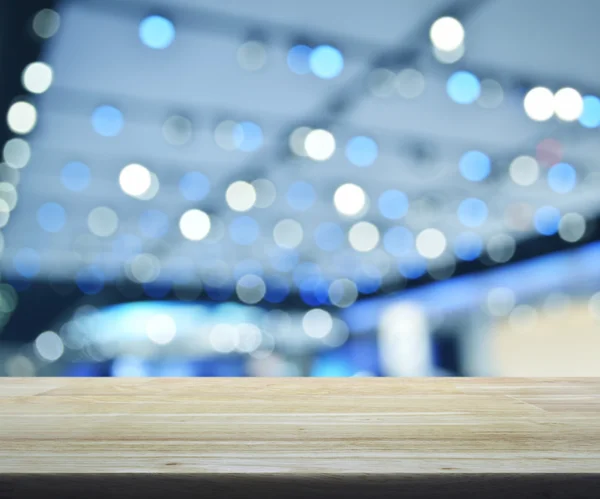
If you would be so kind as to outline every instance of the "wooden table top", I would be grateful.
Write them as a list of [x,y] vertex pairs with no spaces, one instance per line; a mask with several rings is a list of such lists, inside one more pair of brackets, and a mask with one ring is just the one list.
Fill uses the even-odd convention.
[[600,379],[477,379],[455,378],[403,379],[395,378],[307,379],[246,378],[242,379],[110,379],[53,378],[21,379],[0,378],[0,474],[120,473],[187,474],[385,474],[504,473],[515,474],[548,473],[600,473]]

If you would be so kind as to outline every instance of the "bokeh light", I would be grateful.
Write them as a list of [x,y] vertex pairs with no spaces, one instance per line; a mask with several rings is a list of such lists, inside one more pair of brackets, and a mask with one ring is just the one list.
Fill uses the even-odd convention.
[[34,62],[27,65],[23,71],[21,79],[23,87],[28,91],[35,94],[41,94],[47,91],[51,85],[53,80],[53,70],[49,65],[43,62]]
[[288,203],[291,208],[298,211],[306,211],[315,203],[316,197],[316,193],[314,187],[310,183],[303,181],[298,181],[290,185],[287,192],[286,197]]
[[554,95],[551,90],[545,87],[535,87],[528,91],[523,102],[525,112],[529,118],[535,121],[547,121],[554,115]]
[[18,274],[29,279],[33,278],[40,272],[41,266],[41,261],[39,253],[31,248],[22,248],[17,251],[13,257],[13,265]]
[[345,237],[343,229],[337,224],[330,222],[323,222],[316,227],[314,234],[315,242],[319,248],[325,251],[332,252],[338,250],[343,245]]
[[311,69],[310,62],[309,63],[312,50],[311,48],[305,45],[295,45],[288,51],[287,60],[288,67],[291,71],[299,75],[304,75],[310,73]]
[[235,124],[232,131],[234,143],[239,150],[246,152],[252,152],[257,150],[263,145],[263,133],[261,127],[256,123],[248,121],[246,121]]
[[583,97],[583,108],[581,113],[579,117],[579,123],[583,126],[587,128],[597,128],[600,124],[600,100],[598,97],[591,95],[587,95]]
[[378,145],[372,138],[363,136],[357,136],[349,140],[346,147],[346,156],[353,165],[361,167],[366,167],[372,165],[378,157]]
[[509,261],[514,255],[516,248],[516,241],[512,236],[505,234],[495,234],[487,242],[486,248],[489,258],[496,263],[504,263]]
[[185,212],[181,217],[179,221],[179,227],[182,234],[185,238],[194,241],[199,241],[205,238],[209,233],[211,226],[210,218],[204,211],[197,209],[192,209]]
[[474,102],[479,98],[481,90],[481,85],[477,77],[472,73],[465,71],[458,71],[451,75],[447,82],[446,90],[450,98],[455,102],[459,104],[470,104]]
[[416,242],[416,248],[420,255],[428,259],[435,259],[442,255],[446,248],[447,244],[445,236],[439,229],[429,228],[422,231],[417,235]]
[[577,181],[577,177],[575,169],[569,163],[557,163],[548,170],[547,178],[548,184],[553,191],[557,193],[567,193],[574,189]]
[[331,79],[337,77],[342,71],[344,67],[344,59],[342,53],[337,49],[329,45],[321,45],[316,47],[310,52],[309,59],[309,66],[314,75],[322,79]]
[[401,97],[408,99],[412,99],[417,97],[423,93],[425,86],[425,78],[421,72],[413,68],[405,68],[398,72],[395,78],[395,86],[398,93]]
[[378,202],[378,206],[381,213],[386,218],[394,220],[402,218],[407,213],[409,205],[407,196],[403,192],[393,189],[383,192],[380,196]]
[[402,256],[414,249],[414,244],[415,240],[411,231],[404,227],[399,226],[388,229],[385,233],[383,239],[383,244],[386,251],[394,256]]
[[182,195],[186,200],[193,201],[200,201],[206,197],[210,190],[210,183],[206,175],[195,171],[193,172],[188,172],[182,176],[179,182],[179,189]]
[[169,144],[176,146],[181,146],[187,144],[192,139],[193,133],[193,125],[190,119],[183,116],[174,115],[166,119],[162,127],[162,132],[165,139]]
[[308,157],[316,161],[324,161],[329,159],[334,154],[336,146],[335,138],[329,131],[321,129],[310,130],[306,137],[304,144],[304,148]]
[[36,353],[44,360],[50,362],[55,362],[64,354],[64,347],[63,342],[59,335],[52,331],[45,331],[38,336],[34,342]]
[[267,54],[265,46],[262,42],[255,40],[250,40],[241,45],[238,49],[237,54],[237,61],[241,68],[248,71],[257,71],[261,69],[265,66],[267,58]]
[[123,115],[120,110],[115,107],[107,105],[102,105],[95,109],[92,114],[92,125],[95,131],[100,135],[106,137],[113,137],[118,135],[122,130],[124,123]]
[[483,109],[493,109],[499,107],[503,101],[504,97],[504,92],[500,83],[491,79],[483,79],[481,82],[481,90],[479,98],[478,97],[477,102]]
[[567,213],[561,218],[558,229],[559,236],[565,241],[572,243],[579,241],[585,234],[586,230],[586,220],[580,213]]
[[583,100],[581,95],[577,90],[567,87],[558,90],[554,96],[554,112],[558,118],[564,121],[575,121],[581,116],[584,106]]
[[236,293],[239,299],[244,303],[251,305],[258,303],[265,297],[266,291],[266,285],[262,278],[256,275],[248,274],[239,279],[236,285]]
[[462,176],[466,179],[473,182],[479,182],[488,177],[491,171],[491,162],[489,157],[485,154],[479,151],[474,150],[466,152],[462,155],[459,161],[459,169]]
[[123,192],[133,197],[138,197],[143,195],[151,189],[152,179],[150,171],[142,165],[133,163],[126,166],[122,169],[119,175],[119,184]]
[[90,232],[99,237],[108,237],[113,235],[118,229],[119,221],[117,213],[109,207],[101,206],[93,209],[88,215],[87,221]]
[[483,250],[483,242],[481,237],[477,234],[473,232],[463,232],[456,237],[454,241],[454,254],[460,259],[466,261],[472,261],[478,258],[481,254]]
[[520,186],[529,186],[535,183],[539,176],[539,165],[534,157],[522,155],[524,156],[519,156],[512,161],[509,167],[509,174],[514,183]]
[[12,138],[6,142],[3,148],[3,158],[7,165],[13,168],[19,169],[26,166],[31,158],[31,148],[29,144],[26,140],[19,138]]
[[59,204],[55,202],[48,202],[39,207],[37,214],[37,220],[41,228],[46,231],[52,233],[59,232],[64,226],[66,222],[66,213],[64,208]]
[[346,216],[355,216],[361,213],[365,207],[367,199],[364,190],[360,187],[354,184],[347,183],[340,186],[334,193],[334,206],[339,213]]
[[457,212],[458,217],[461,223],[467,227],[479,227],[485,222],[488,216],[488,208],[485,202],[480,199],[474,198],[466,198],[459,205]]
[[7,115],[7,123],[10,130],[15,133],[24,135],[30,133],[37,123],[37,111],[34,105],[25,101],[19,101],[12,104],[9,109]]
[[285,219],[278,222],[275,226],[273,232],[273,237],[276,244],[281,248],[290,249],[296,248],[302,241],[303,237],[303,230],[301,225],[298,221],[291,219]]
[[229,226],[229,234],[232,241],[237,244],[242,245],[251,245],[256,241],[259,235],[259,226],[254,218],[247,216],[241,216],[232,220]]
[[75,192],[80,192],[87,188],[90,183],[91,175],[89,167],[81,162],[76,161],[67,163],[62,169],[60,177],[63,185],[68,189]]
[[60,16],[54,9],[45,8],[36,13],[32,22],[32,27],[33,31],[39,38],[46,39],[50,38],[56,34],[60,26]]
[[534,225],[536,230],[541,234],[547,236],[555,234],[558,230],[561,216],[559,211],[556,207],[550,206],[543,206],[536,211],[534,215]]
[[360,252],[368,252],[374,249],[378,245],[380,236],[378,228],[373,223],[362,221],[353,225],[348,232],[348,240],[352,248]]
[[462,25],[457,19],[448,16],[437,19],[432,25],[429,33],[431,42],[437,49],[448,52],[453,51],[460,47],[463,43],[465,35],[464,29]]
[[225,195],[226,202],[231,209],[238,212],[244,212],[250,210],[254,205],[256,201],[256,192],[254,187],[252,184],[245,181],[235,181],[227,189]]
[[175,28],[172,22],[167,18],[157,15],[152,15],[142,20],[139,26],[139,37],[143,44],[153,49],[164,49],[168,47],[173,43],[175,36]]

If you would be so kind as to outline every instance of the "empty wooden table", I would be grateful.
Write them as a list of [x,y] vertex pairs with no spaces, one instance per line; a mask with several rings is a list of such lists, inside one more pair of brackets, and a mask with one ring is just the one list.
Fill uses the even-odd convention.
[[82,497],[207,497],[329,497],[333,495],[372,497],[465,497],[467,493],[483,497],[600,498],[600,379],[465,379],[457,378],[403,379],[363,378],[341,379],[72,379],[54,378],[20,379],[0,378],[0,497]]

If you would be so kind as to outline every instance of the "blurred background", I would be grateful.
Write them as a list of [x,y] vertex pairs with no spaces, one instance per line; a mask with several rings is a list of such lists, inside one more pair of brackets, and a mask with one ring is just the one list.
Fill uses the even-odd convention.
[[600,3],[590,0],[401,0],[276,2],[269,0],[20,0],[0,3],[0,376],[525,376],[600,375],[600,131]]

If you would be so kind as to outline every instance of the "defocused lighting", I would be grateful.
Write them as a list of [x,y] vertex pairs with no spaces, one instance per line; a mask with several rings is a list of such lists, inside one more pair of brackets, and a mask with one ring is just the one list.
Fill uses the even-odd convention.
[[583,97],[583,109],[581,114],[579,117],[579,123],[583,126],[587,128],[597,128],[600,124],[600,100],[597,96],[588,95]]
[[134,196],[138,198],[136,199],[147,201],[153,199],[159,191],[160,185],[158,177],[154,172],[150,172],[150,185],[148,189],[141,194]]
[[576,89],[566,87],[558,90],[554,96],[554,112],[558,118],[564,121],[575,121],[581,116],[584,106],[582,96]]
[[249,41],[239,46],[237,53],[237,59],[240,66],[247,71],[256,71],[265,66],[267,56],[264,44],[258,41]]
[[491,171],[491,162],[489,157],[480,151],[472,150],[474,151],[469,151],[463,154],[459,161],[459,169],[462,176],[469,181],[479,182],[488,177]]
[[234,267],[233,270],[233,275],[235,279],[240,279],[247,274],[251,274],[262,277],[264,273],[263,268],[261,264],[258,260],[249,259],[239,261]]
[[348,240],[352,248],[360,252],[367,252],[373,250],[377,245],[379,241],[379,231],[375,225],[368,222],[362,221],[353,225],[348,232]]
[[150,189],[152,182],[151,173],[147,168],[139,164],[134,164],[126,165],[121,171],[119,177],[119,184],[123,192],[133,197],[138,197],[143,195]]
[[521,186],[529,186],[537,181],[539,174],[539,166],[535,158],[528,156],[519,156],[511,162],[509,169],[509,174],[514,183]]
[[238,329],[234,326],[229,324],[221,323],[214,326],[210,333],[209,340],[213,349],[217,352],[225,354],[233,352],[238,347],[239,337]]
[[509,323],[511,327],[517,330],[521,330],[524,328],[530,328],[534,325],[537,320],[537,313],[536,309],[529,305],[517,305],[512,311],[509,316]]
[[285,219],[276,224],[273,231],[273,237],[276,244],[280,247],[288,249],[292,249],[298,246],[302,242],[303,236],[303,229],[299,222],[292,219]]
[[250,353],[256,350],[260,345],[262,337],[260,329],[256,325],[248,323],[241,323],[237,328],[239,339],[237,347],[238,351],[245,353]]
[[117,230],[119,221],[116,212],[108,207],[101,206],[96,208],[95,208],[89,213],[87,221],[89,230],[95,235],[101,237],[108,237],[114,234]]
[[533,208],[530,204],[524,203],[510,203],[505,210],[505,223],[510,229],[520,231],[527,231],[531,229],[534,212]]
[[553,191],[557,193],[566,193],[572,191],[576,184],[577,178],[575,169],[569,163],[557,163],[549,169],[547,178],[548,184]]
[[[10,214],[11,210],[9,205],[8,204],[4,199],[0,199],[0,228],[6,226],[10,218]],[[2,241],[3,243],[3,238]]]
[[40,226],[45,231],[53,233],[59,232],[64,226],[66,222],[66,214],[64,209],[60,204],[53,202],[49,202],[42,205],[37,212],[37,219]]
[[0,311],[3,313],[12,313],[17,306],[18,300],[18,294],[12,286],[8,284],[0,284]]
[[240,150],[246,152],[252,152],[260,148],[263,143],[263,133],[260,126],[253,122],[245,121],[246,122],[241,122],[235,125],[233,129],[233,136],[236,147]]
[[147,46],[153,49],[165,49],[171,45],[175,37],[175,28],[172,22],[164,17],[156,15],[152,15],[142,20],[139,26],[139,36],[142,42]]
[[11,105],[7,114],[7,123],[10,130],[15,133],[20,134],[26,134],[31,132],[37,123],[37,110],[31,103],[24,101],[19,101]]
[[453,51],[463,44],[465,33],[462,24],[456,19],[452,17],[441,17],[432,24],[429,35],[433,45],[440,50],[447,51]]
[[228,205],[233,211],[244,212],[250,210],[254,205],[256,201],[256,192],[253,185],[244,181],[235,181],[227,189],[225,196]]
[[260,302],[264,297],[266,292],[266,286],[262,278],[256,275],[248,274],[239,279],[236,286],[236,292],[241,302],[252,305]]
[[322,309],[315,308],[310,310],[304,314],[302,321],[302,327],[307,336],[320,339],[325,337],[332,331],[333,325],[333,319],[330,313]]
[[588,307],[590,314],[594,316],[596,319],[600,320],[600,292],[598,292],[591,296],[589,302]]
[[481,226],[486,221],[488,214],[488,209],[485,202],[476,198],[466,198],[459,205],[457,212],[458,217],[461,223],[466,226],[471,228]]
[[199,201],[205,198],[210,190],[210,183],[207,177],[203,174],[199,172],[188,172],[182,176],[179,182],[179,190],[184,198],[189,201]]
[[394,220],[401,218],[408,212],[408,198],[403,192],[391,189],[384,192],[380,195],[378,202],[378,206],[381,213],[386,218]]
[[240,138],[235,136],[234,132],[238,124],[235,122],[230,120],[226,120],[219,123],[216,127],[214,133],[214,139],[217,145],[223,149],[231,151],[236,149],[239,146]]
[[446,239],[443,233],[437,229],[432,228],[428,228],[419,233],[416,239],[416,247],[419,254],[428,259],[435,259],[442,255],[446,248]]
[[465,48],[464,44],[462,44],[455,49],[451,51],[445,51],[441,50],[434,46],[433,45],[432,50],[433,54],[437,61],[443,64],[452,64],[460,60],[464,56],[465,52]]
[[498,287],[490,290],[488,293],[486,302],[489,313],[494,316],[498,317],[507,316],[514,309],[516,302],[516,297],[514,292],[510,288],[502,287]]
[[35,348],[38,355],[43,359],[50,362],[53,362],[59,359],[64,353],[64,346],[60,337],[54,331],[47,331],[40,334],[35,341]]
[[400,71],[395,78],[395,87],[400,96],[409,99],[416,98],[423,93],[425,86],[425,79],[422,73],[415,69],[411,68],[407,68]]
[[177,331],[177,325],[174,319],[170,315],[164,314],[155,314],[148,319],[146,323],[146,333],[149,339],[156,344],[161,345],[169,344],[175,338]]
[[104,287],[105,276],[102,270],[96,265],[90,265],[79,270],[76,274],[75,281],[79,289],[86,295],[94,295],[99,293]]
[[540,164],[548,166],[555,164],[561,161],[562,157],[562,147],[560,142],[553,138],[548,138],[540,141],[536,146],[536,158]]
[[333,135],[329,131],[321,129],[316,129],[309,132],[306,137],[304,145],[305,150],[308,157],[316,161],[324,161],[329,159],[334,154],[336,146],[335,139]]
[[164,123],[162,127],[163,136],[168,143],[172,145],[179,146],[184,145],[191,140],[193,132],[193,127],[192,123],[189,119],[182,116],[170,116]]
[[133,279],[139,283],[150,283],[155,281],[158,277],[160,273],[160,261],[155,255],[147,253],[141,253],[134,256],[129,265],[129,271]]
[[62,168],[60,176],[62,184],[68,189],[75,192],[81,192],[89,186],[91,176],[89,167],[85,164],[81,162],[69,162]]
[[365,207],[367,199],[364,190],[360,187],[354,184],[347,183],[342,185],[335,191],[334,198],[334,205],[336,209],[340,214],[348,216],[355,216],[362,212]]
[[13,138],[6,142],[3,149],[3,158],[7,165],[17,169],[25,167],[28,163],[31,157],[31,149],[28,142],[20,138]]
[[169,218],[167,214],[162,211],[155,209],[149,209],[141,213],[138,224],[140,232],[143,236],[150,238],[161,238],[166,234],[169,228]]
[[315,242],[319,248],[325,251],[332,252],[338,250],[342,245],[344,241],[344,233],[341,227],[335,223],[327,222],[323,222],[316,227],[314,234]]
[[254,206],[258,208],[267,208],[272,205],[276,198],[276,190],[275,186],[272,182],[267,179],[257,179],[252,182],[252,186],[254,187],[256,195],[256,200]]
[[513,237],[505,234],[496,234],[490,238],[486,246],[487,253],[491,260],[497,263],[504,263],[510,260],[514,255],[516,247],[516,243]]
[[394,256],[401,256],[406,254],[414,248],[414,237],[411,231],[404,227],[398,227],[392,227],[384,233],[383,243],[385,250],[390,254]]
[[398,266],[398,270],[401,275],[407,279],[417,279],[424,275],[427,269],[426,261],[423,259],[411,259],[413,260],[402,261],[404,260],[399,261]]
[[298,127],[292,131],[289,137],[289,149],[297,156],[304,157],[308,156],[305,147],[306,138],[312,129],[308,127]]
[[454,254],[460,259],[466,261],[472,261],[479,257],[483,250],[483,242],[481,238],[478,234],[471,232],[464,232],[459,234],[454,241]]
[[555,234],[558,230],[560,219],[560,211],[556,208],[552,206],[543,206],[536,211],[534,217],[534,225],[536,229],[540,234],[548,236]]
[[113,137],[118,135],[121,131],[123,127],[123,116],[120,110],[112,106],[106,105],[98,107],[93,111],[91,121],[92,119],[92,125],[95,131],[100,135],[107,137]]
[[346,308],[352,305],[358,297],[358,291],[355,283],[349,279],[344,278],[338,279],[332,282],[328,289],[328,293],[329,301],[334,305],[340,308]]
[[185,238],[194,241],[199,241],[205,238],[209,233],[211,225],[210,217],[205,212],[198,209],[192,209],[185,212],[181,217],[179,223],[179,227],[182,234]]
[[368,75],[367,84],[372,95],[379,98],[383,98],[391,96],[394,92],[396,75],[391,70],[384,68],[379,68],[374,70]]
[[340,51],[332,46],[326,45],[320,45],[311,51],[309,58],[309,66],[314,75],[322,79],[331,79],[337,77],[342,71],[344,67],[344,60]]
[[287,61],[289,69],[293,72],[299,75],[303,75],[308,74],[311,70],[310,64],[309,62],[312,50],[311,48],[305,45],[297,45],[288,50]]
[[34,62],[27,65],[23,71],[21,79],[23,87],[28,91],[35,94],[41,94],[47,91],[52,84],[53,76],[52,68],[48,64],[41,62]]
[[60,26],[60,17],[58,13],[52,9],[45,8],[37,12],[32,21],[32,29],[37,36],[44,39],[50,38],[56,34]]
[[481,92],[477,102],[482,108],[489,109],[497,108],[502,103],[504,96],[504,92],[501,85],[497,81],[490,79],[483,79],[481,82]]
[[446,90],[449,96],[453,101],[459,104],[469,104],[475,102],[480,95],[481,87],[479,80],[474,74],[466,71],[458,71],[451,75],[447,82]]
[[366,167],[372,165],[377,158],[378,154],[378,144],[371,138],[363,136],[352,137],[347,144],[346,149],[346,156],[353,165],[361,167]]
[[584,236],[586,229],[586,220],[580,213],[568,213],[563,216],[560,221],[558,231],[560,237],[567,242],[575,242],[579,240]]
[[313,205],[316,199],[316,194],[314,188],[310,183],[303,181],[297,181],[290,185],[287,192],[286,197],[288,203],[291,208],[298,211],[305,211]]
[[10,211],[14,209],[17,203],[18,198],[18,194],[15,186],[7,182],[0,182],[0,199],[4,201],[8,210]]
[[10,357],[6,360],[5,367],[6,372],[9,376],[18,377],[28,377],[35,376],[36,369],[33,363],[26,356],[19,354]]
[[255,242],[259,235],[259,225],[254,218],[247,216],[240,216],[231,221],[229,228],[229,234],[232,241],[237,244],[242,245],[250,245]]
[[542,87],[535,87],[527,92],[523,103],[525,111],[529,118],[535,121],[547,121],[554,115],[554,95],[548,88]]
[[41,266],[41,261],[39,253],[31,248],[20,248],[13,257],[13,265],[18,274],[29,279],[34,278],[40,272]]

